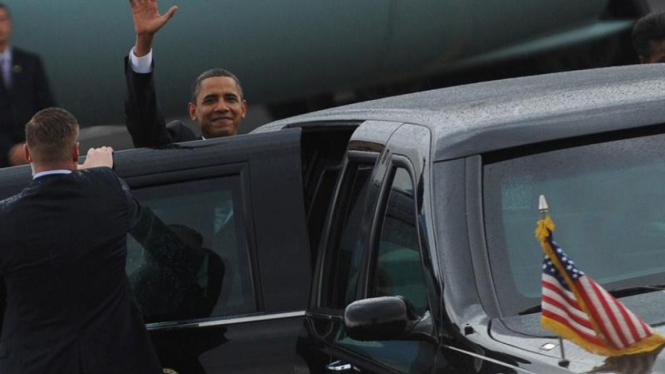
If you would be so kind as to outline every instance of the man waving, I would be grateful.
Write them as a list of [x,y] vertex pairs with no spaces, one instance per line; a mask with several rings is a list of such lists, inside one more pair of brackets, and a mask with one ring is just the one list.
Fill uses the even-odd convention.
[[191,99],[188,105],[188,111],[191,119],[199,123],[201,135],[197,137],[182,121],[174,121],[167,125],[157,102],[153,69],[152,43],[156,34],[173,16],[178,9],[175,5],[162,15],[158,12],[157,0],[130,0],[136,35],[136,43],[125,60],[125,70],[127,89],[125,104],[126,125],[136,147],[162,147],[175,142],[203,139],[235,135],[242,119],[246,116],[247,106],[239,80],[235,75],[226,70],[219,68],[211,69],[204,72],[193,82],[191,93]]

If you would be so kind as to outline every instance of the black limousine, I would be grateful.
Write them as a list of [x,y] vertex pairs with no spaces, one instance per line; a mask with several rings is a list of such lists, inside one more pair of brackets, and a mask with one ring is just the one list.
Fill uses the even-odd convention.
[[[145,207],[147,227],[129,235],[128,273],[166,373],[544,373],[665,373],[665,362],[656,351],[650,355],[606,359],[564,342],[567,364],[562,362],[559,339],[540,327],[541,263],[544,256],[533,234],[538,214],[538,195],[546,194],[557,229],[557,241],[580,267],[656,330],[665,330],[665,294],[658,285],[665,284],[665,150],[665,67],[655,65],[611,68],[496,81],[406,95],[307,114],[265,125],[251,134],[222,139],[177,144],[168,149],[123,151],[116,154],[116,171],[125,178]],[[31,178],[28,166],[0,170],[0,197],[6,197],[20,190]],[[205,258],[195,278],[185,280],[177,274],[178,262],[164,261],[156,252]]]

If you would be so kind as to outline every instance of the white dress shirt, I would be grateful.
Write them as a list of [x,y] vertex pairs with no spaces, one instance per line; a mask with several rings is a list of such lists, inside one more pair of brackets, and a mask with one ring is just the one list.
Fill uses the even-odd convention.
[[141,74],[146,74],[152,72],[152,48],[148,54],[142,57],[137,57],[134,52],[134,46],[129,53],[129,58],[130,66],[134,72]]
[[6,88],[10,88],[12,83],[12,49],[8,46],[4,52],[0,53],[0,62],[1,66],[0,67],[2,75],[2,78],[6,87]]
[[43,176],[49,175],[60,174],[70,174],[73,172],[70,170],[59,169],[55,170],[50,170],[41,172],[34,174],[33,175],[33,180]]

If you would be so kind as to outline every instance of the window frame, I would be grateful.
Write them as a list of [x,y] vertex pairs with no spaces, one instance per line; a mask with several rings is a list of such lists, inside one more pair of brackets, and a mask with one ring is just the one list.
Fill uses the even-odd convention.
[[[236,222],[243,225],[244,238],[237,238],[243,241],[243,245],[247,254],[249,278],[251,283],[252,296],[254,301],[254,310],[248,313],[259,313],[265,311],[256,244],[254,225],[254,214],[251,202],[251,191],[249,187],[249,162],[242,162],[185,170],[180,170],[152,175],[133,177],[126,180],[131,189],[136,192],[147,189],[163,187],[183,183],[195,183],[203,180],[207,181],[226,178],[237,178],[237,184],[232,187],[238,191],[240,198],[238,202],[234,201],[234,206],[238,205],[242,208],[240,212],[233,212],[241,216]],[[162,321],[145,324],[149,328],[197,323],[212,320],[222,319],[240,315],[235,313],[233,314],[213,315],[201,318]]]
[[[338,180],[335,194],[332,204],[335,208],[330,217],[329,228],[326,234],[325,240],[321,240],[319,275],[317,293],[316,307],[334,315],[342,315],[344,308],[332,307],[330,298],[332,291],[328,286],[335,281],[331,278],[336,275],[337,263],[335,255],[339,253],[341,241],[341,220],[348,213],[351,182],[349,178],[352,165],[363,165],[372,167],[368,183],[367,197],[361,215],[364,219],[368,214],[368,206],[370,198],[370,189],[373,178],[377,172],[377,166],[382,155],[376,152],[348,151],[342,169],[341,176]],[[363,279],[364,253],[359,268],[358,286]],[[359,236],[364,242],[363,234],[360,230]]]
[[[370,244],[369,249],[366,253],[367,258],[364,260],[366,272],[362,287],[361,299],[372,297],[372,293],[374,288],[374,283],[378,260],[379,246],[383,225],[390,200],[390,196],[394,179],[398,169],[404,169],[409,175],[414,192],[413,207],[414,218],[416,216],[416,232],[418,239],[418,243],[420,258],[420,265],[423,272],[423,276],[427,278],[427,273],[424,261],[425,258],[420,223],[417,218],[418,216],[417,186],[417,182],[414,177],[415,173],[413,166],[406,156],[392,154],[383,177],[381,190],[377,200],[377,204],[372,219],[372,227],[370,237]],[[427,282],[424,278],[423,284],[426,289],[427,302],[429,311],[432,310],[431,290],[427,289]]]

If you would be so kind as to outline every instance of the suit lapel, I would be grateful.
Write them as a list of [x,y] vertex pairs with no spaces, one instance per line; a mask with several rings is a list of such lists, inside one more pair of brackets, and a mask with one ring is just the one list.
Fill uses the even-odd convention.
[[12,48],[12,63],[11,67],[12,83],[10,93],[17,91],[17,89],[22,83],[24,75],[24,71],[26,62],[25,55],[19,50]]
[[10,92],[11,91],[7,90],[4,80],[2,77],[1,73],[0,75],[0,98],[2,98],[2,100],[11,101],[11,97]]

